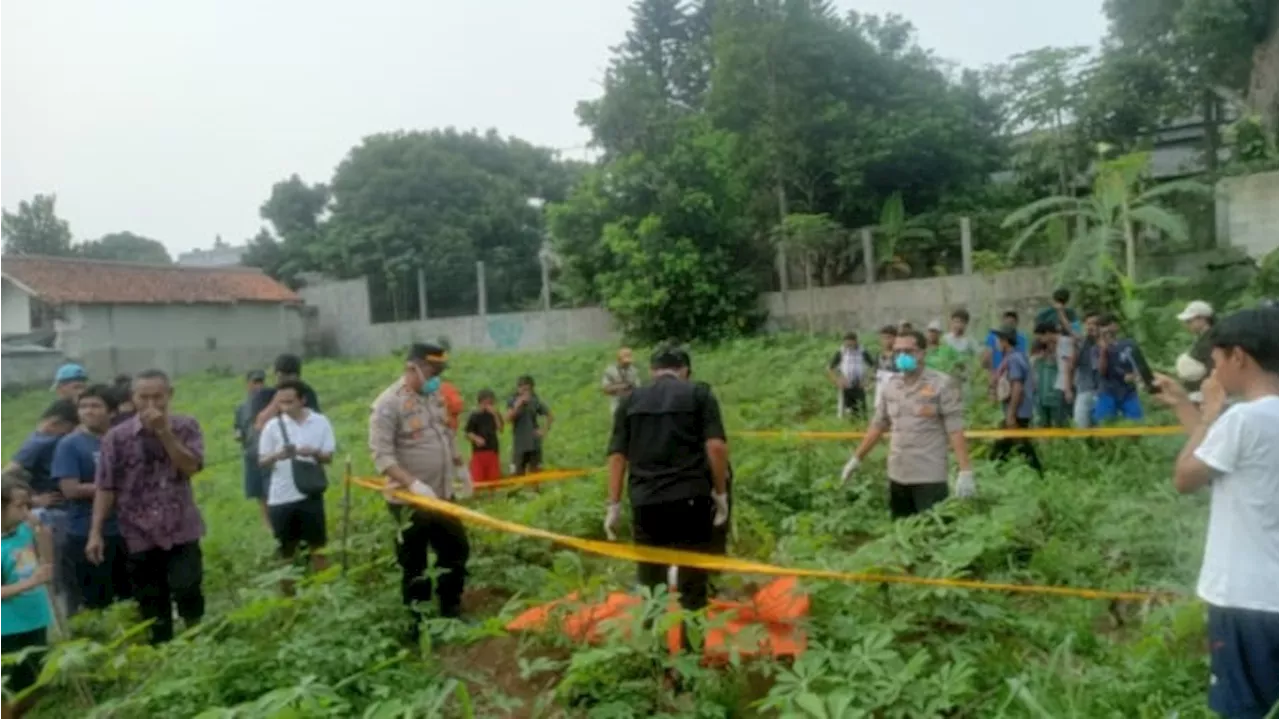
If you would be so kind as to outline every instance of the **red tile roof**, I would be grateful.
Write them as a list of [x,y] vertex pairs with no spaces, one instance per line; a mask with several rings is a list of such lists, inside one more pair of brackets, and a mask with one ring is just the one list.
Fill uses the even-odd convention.
[[160,265],[33,256],[6,255],[0,261],[0,274],[48,304],[139,304],[256,302],[301,303],[301,298],[288,288],[254,268],[209,268],[172,265]]

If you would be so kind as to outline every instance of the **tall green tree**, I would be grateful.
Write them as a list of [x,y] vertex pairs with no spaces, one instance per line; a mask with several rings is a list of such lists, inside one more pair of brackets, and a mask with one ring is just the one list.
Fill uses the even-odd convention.
[[37,194],[33,199],[21,201],[14,213],[4,209],[1,224],[4,254],[44,255],[49,256],[67,256],[72,254],[72,235],[67,222],[56,215],[56,195]]
[[448,131],[384,133],[366,138],[339,166],[331,183],[333,202],[324,237],[315,253],[320,269],[342,277],[368,275],[381,280],[394,300],[389,312],[394,317],[414,316],[417,304],[407,301],[418,270],[426,272],[429,306],[441,311],[474,311],[477,305],[476,261],[486,262],[489,311],[500,311],[534,303],[540,294],[541,272],[537,253],[543,242],[542,218],[528,201],[534,197],[552,201],[562,200],[574,175],[573,169],[558,162],[551,151],[514,139],[503,139],[494,132],[483,134]]
[[164,245],[156,240],[125,231],[107,234],[96,240],[85,242],[75,247],[76,253],[88,259],[123,261],[157,264],[172,264],[172,259]]

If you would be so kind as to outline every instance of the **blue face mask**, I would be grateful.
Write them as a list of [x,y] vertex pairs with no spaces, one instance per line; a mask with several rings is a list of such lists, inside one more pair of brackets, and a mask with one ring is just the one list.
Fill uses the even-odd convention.
[[439,376],[433,376],[424,383],[420,391],[420,395],[428,395],[433,394],[438,391],[441,385],[442,381]]
[[898,353],[895,357],[895,366],[898,371],[905,373],[913,372],[918,368],[918,364],[915,355],[904,353]]

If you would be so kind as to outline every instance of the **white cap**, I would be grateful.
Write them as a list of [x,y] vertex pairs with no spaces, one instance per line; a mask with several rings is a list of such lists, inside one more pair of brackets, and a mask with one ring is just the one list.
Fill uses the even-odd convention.
[[942,332],[942,323],[938,320],[934,320],[928,323],[927,330],[931,331]]
[[1214,313],[1212,306],[1208,303],[1200,300],[1189,302],[1188,306],[1176,317],[1180,321],[1188,321],[1195,318],[1209,318],[1213,317]]

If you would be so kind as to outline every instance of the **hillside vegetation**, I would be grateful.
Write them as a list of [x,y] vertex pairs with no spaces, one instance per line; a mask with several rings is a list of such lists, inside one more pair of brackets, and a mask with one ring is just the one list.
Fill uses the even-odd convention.
[[[350,572],[344,581],[336,568],[304,584],[294,600],[279,596],[272,542],[253,507],[241,497],[240,457],[231,432],[232,410],[243,394],[239,378],[192,375],[178,380],[174,410],[198,416],[206,434],[207,458],[196,492],[209,529],[204,544],[209,615],[200,629],[157,650],[124,636],[134,617],[131,605],[76,620],[83,639],[63,645],[52,661],[61,674],[36,716],[188,717],[663,716],[956,717],[1127,717],[1202,716],[1207,675],[1201,607],[1191,599],[1143,606],[960,590],[803,581],[812,599],[808,652],[796,663],[744,661],[723,669],[695,669],[690,659],[674,660],[696,675],[691,694],[675,697],[659,681],[666,655],[653,635],[577,648],[554,636],[506,635],[504,622],[527,606],[580,591],[589,596],[633,585],[632,565],[575,554],[541,542],[475,529],[465,623],[439,621],[416,647],[401,643],[398,571],[391,548],[392,524],[377,494],[353,489]],[[713,384],[723,404],[737,476],[735,556],[794,566],[968,577],[1007,582],[1191,592],[1202,548],[1205,499],[1175,496],[1168,478],[1178,438],[1041,443],[1048,472],[1043,480],[1018,463],[998,472],[976,448],[980,499],[950,503],[938,514],[892,525],[885,505],[883,450],[872,456],[858,482],[841,490],[837,478],[848,444],[733,438],[733,429],[841,428],[822,369],[836,341],[774,335],[695,352],[695,376]],[[455,355],[448,376],[470,397],[486,386],[507,394],[519,374],[531,373],[558,420],[547,441],[547,464],[557,469],[603,465],[608,407],[597,386],[613,348],[596,346],[540,353]],[[350,453],[357,475],[371,472],[365,441],[368,403],[401,369],[398,357],[362,361],[315,361],[304,370],[338,431],[340,456]],[[604,475],[469,500],[468,505],[495,516],[580,537],[603,538]],[[10,457],[50,395],[38,392],[4,399],[3,451]],[[331,547],[340,547],[341,487],[328,495]],[[730,576],[720,580],[722,593],[740,595],[767,578]],[[70,676],[85,681],[97,706],[88,711],[66,683]],[[969,424],[993,427],[993,407],[979,407]]]

